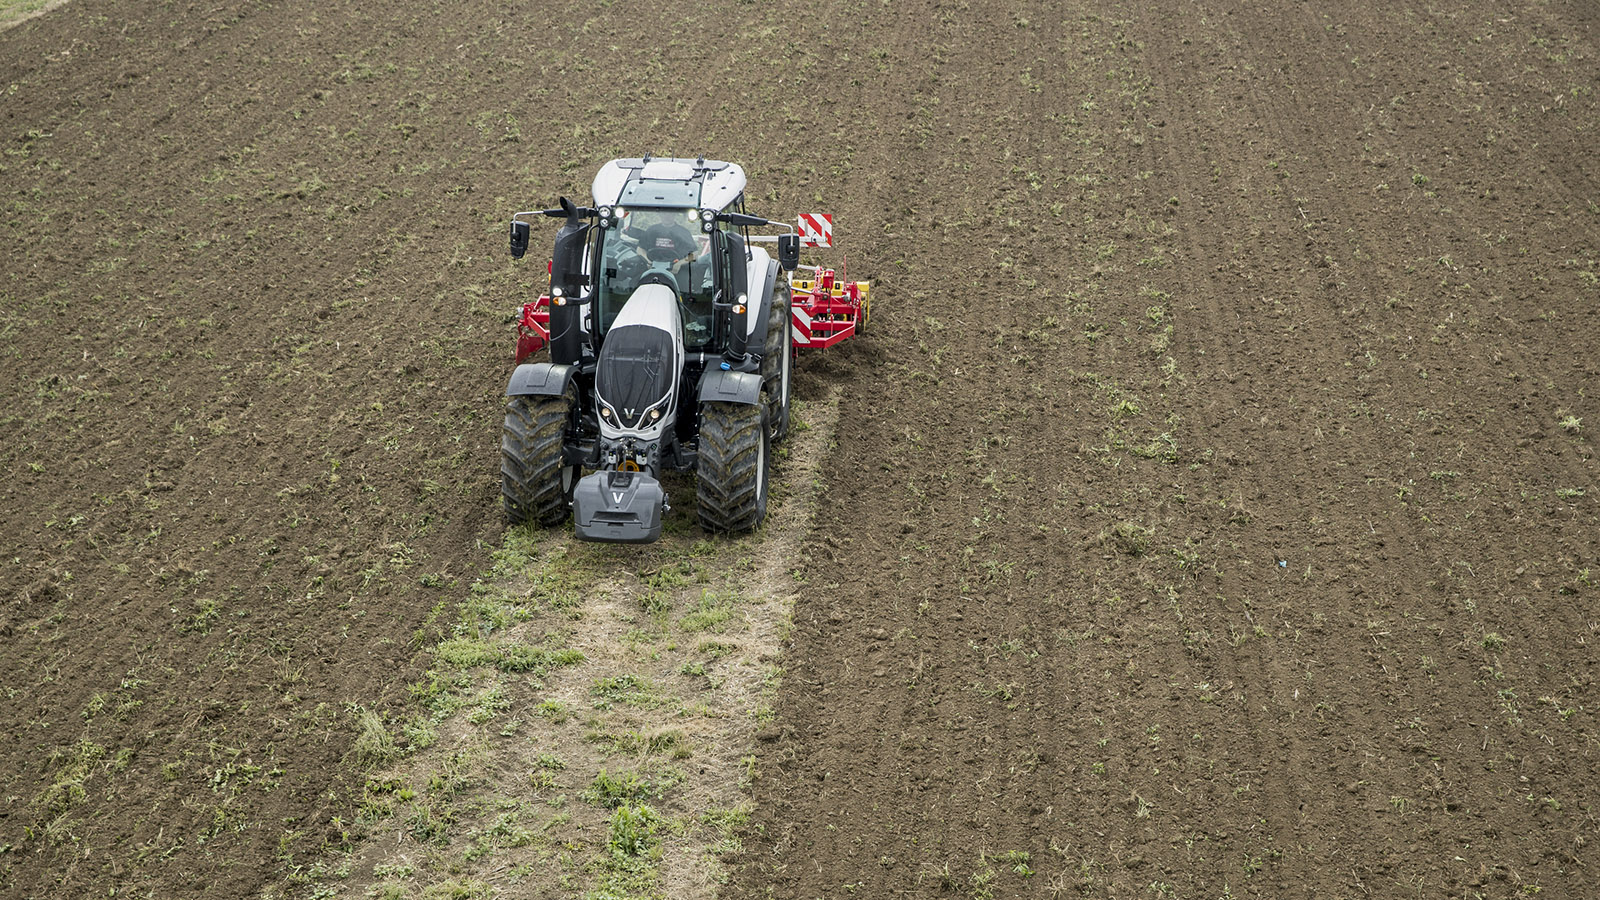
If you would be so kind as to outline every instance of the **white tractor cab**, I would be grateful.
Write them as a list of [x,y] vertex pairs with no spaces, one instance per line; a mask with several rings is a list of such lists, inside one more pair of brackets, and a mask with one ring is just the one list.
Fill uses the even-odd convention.
[[[579,207],[564,198],[557,209],[517,213],[511,223],[511,253],[519,259],[527,251],[533,215],[565,218],[555,240],[549,299],[550,361],[518,365],[510,380],[502,446],[502,497],[508,521],[558,525],[571,508],[580,540],[640,543],[657,540],[668,499],[658,479],[664,469],[696,472],[699,523],[711,531],[742,532],[757,527],[766,513],[771,445],[788,432],[792,348],[790,283],[782,274],[798,265],[799,239],[791,227],[743,213],[745,172],[732,162],[644,157],[606,163],[592,182],[593,207]],[[748,229],[765,225],[789,230],[776,237],[778,260],[751,244]]]

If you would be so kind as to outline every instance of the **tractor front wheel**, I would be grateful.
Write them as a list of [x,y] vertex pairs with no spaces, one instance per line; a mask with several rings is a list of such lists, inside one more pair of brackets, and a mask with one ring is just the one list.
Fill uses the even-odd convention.
[[746,532],[754,530],[764,519],[768,506],[770,432],[767,420],[765,397],[757,405],[706,403],[702,408],[697,470],[698,515],[701,527],[710,532]]
[[576,397],[571,387],[560,397],[519,396],[508,399],[502,437],[502,499],[506,519],[512,525],[535,523],[547,527],[560,525],[567,517],[574,486],[580,474],[579,466],[564,463],[563,445],[566,429],[576,405]]

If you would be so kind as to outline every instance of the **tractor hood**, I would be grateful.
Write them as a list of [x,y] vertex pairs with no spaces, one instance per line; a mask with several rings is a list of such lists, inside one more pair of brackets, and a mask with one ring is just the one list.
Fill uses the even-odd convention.
[[600,407],[602,433],[614,437],[631,436],[647,439],[657,438],[676,416],[676,395],[684,361],[680,316],[675,291],[661,284],[648,284],[640,286],[632,295],[605,336],[597,362],[595,388]]

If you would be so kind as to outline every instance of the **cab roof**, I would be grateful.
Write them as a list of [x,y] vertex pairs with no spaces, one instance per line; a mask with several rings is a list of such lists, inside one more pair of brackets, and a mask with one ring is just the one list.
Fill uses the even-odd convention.
[[601,168],[593,181],[592,194],[596,206],[630,206],[709,209],[721,211],[741,196],[746,183],[745,171],[737,164],[716,160],[655,157],[614,159]]

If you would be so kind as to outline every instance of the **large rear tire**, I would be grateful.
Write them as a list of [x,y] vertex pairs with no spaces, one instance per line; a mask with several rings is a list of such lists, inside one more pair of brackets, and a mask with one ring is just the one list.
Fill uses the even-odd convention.
[[793,356],[791,293],[786,280],[780,279],[780,285],[774,289],[769,315],[762,367],[763,389],[767,395],[767,415],[773,443],[784,440],[790,428],[791,372]]
[[697,497],[700,524],[706,531],[735,533],[752,531],[764,520],[768,503],[771,434],[767,425],[765,397],[755,405],[707,402],[702,408],[697,470]]
[[506,519],[511,525],[536,524],[547,527],[560,525],[568,516],[573,489],[579,477],[579,466],[564,463],[563,445],[566,431],[576,404],[575,391],[571,387],[560,397],[517,396],[508,399],[502,437],[502,500]]

